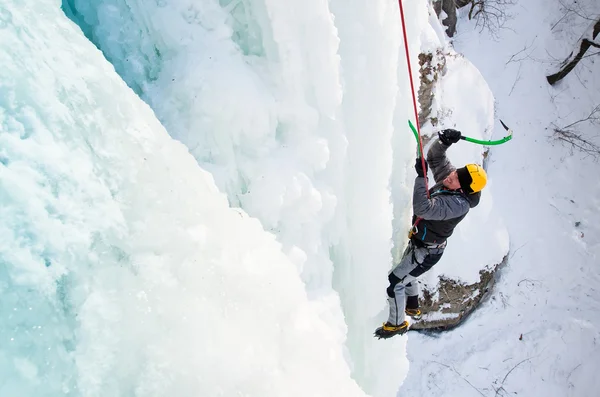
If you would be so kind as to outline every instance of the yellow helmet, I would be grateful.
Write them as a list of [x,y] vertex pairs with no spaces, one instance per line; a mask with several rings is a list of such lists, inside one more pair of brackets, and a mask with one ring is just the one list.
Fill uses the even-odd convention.
[[458,177],[461,187],[465,192],[470,194],[475,193],[480,191],[484,188],[487,183],[487,175],[484,169],[480,165],[474,164],[467,164],[465,167],[457,169],[457,173]]

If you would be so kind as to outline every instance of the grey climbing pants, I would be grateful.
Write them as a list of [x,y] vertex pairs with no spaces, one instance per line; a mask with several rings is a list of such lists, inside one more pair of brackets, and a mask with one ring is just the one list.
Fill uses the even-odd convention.
[[415,279],[433,267],[442,257],[446,244],[445,242],[439,245],[417,245],[410,239],[408,244],[399,263],[395,265],[388,275],[390,284],[387,290],[389,309],[388,323],[395,325],[401,324],[404,320],[405,316],[406,298],[418,296],[418,285]]

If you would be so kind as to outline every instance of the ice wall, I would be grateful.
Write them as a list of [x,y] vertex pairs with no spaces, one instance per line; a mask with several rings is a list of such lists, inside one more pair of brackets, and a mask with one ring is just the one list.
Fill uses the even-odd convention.
[[231,209],[209,173],[202,170],[184,146],[170,138],[151,110],[126,86],[103,56],[62,13],[56,1],[8,0],[0,5],[0,230],[0,339],[0,396],[45,395],[103,396],[292,395],[364,395],[352,379],[343,354],[340,333],[320,319],[319,307],[310,302],[295,267],[272,234],[265,232],[261,223],[240,210]]
[[[341,338],[348,336],[349,361],[359,382],[370,392],[388,395],[397,387],[380,372],[388,369],[399,384],[407,367],[401,352],[394,355],[401,358],[384,366],[378,358],[367,353],[371,348],[389,355],[390,345],[375,345],[371,334],[384,318],[385,288],[391,263],[392,233],[392,208],[390,190],[394,121],[400,117],[404,128],[407,116],[399,102],[407,102],[406,81],[398,82],[400,61],[400,24],[397,4],[386,1],[329,2],[318,0],[285,3],[265,0],[246,1],[196,2],[184,0],[138,6],[136,2],[121,0],[90,2],[70,0],[65,3],[74,19],[114,65],[125,81],[149,103],[171,135],[185,143],[201,165],[211,172],[233,206],[240,206],[278,236],[285,252],[295,263],[313,303],[321,308],[322,318],[338,330]],[[426,19],[427,8],[424,4],[415,6]],[[414,153],[410,136],[408,150],[397,155]],[[413,53],[420,48],[415,38]]]

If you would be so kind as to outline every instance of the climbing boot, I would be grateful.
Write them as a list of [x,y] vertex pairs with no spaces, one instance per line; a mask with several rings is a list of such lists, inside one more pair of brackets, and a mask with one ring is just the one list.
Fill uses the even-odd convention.
[[385,323],[375,331],[374,335],[380,339],[385,339],[390,338],[396,335],[401,335],[407,332],[409,327],[408,321],[404,321],[404,322],[398,325],[394,325],[388,322]]
[[415,320],[420,320],[422,317],[422,313],[419,308],[413,309],[407,309],[409,308],[405,309],[405,314]]

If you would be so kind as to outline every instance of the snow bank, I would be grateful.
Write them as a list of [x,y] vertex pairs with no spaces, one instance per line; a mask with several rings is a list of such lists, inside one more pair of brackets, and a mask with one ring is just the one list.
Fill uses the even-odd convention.
[[[600,366],[597,343],[600,333],[599,274],[600,235],[598,212],[600,185],[597,181],[598,163],[593,157],[574,151],[552,139],[555,126],[565,126],[586,116],[600,101],[600,80],[593,64],[594,58],[588,57],[556,87],[549,87],[544,76],[555,72],[591,21],[581,17],[597,14],[597,1],[552,3],[535,0],[526,0],[507,8],[512,17],[498,38],[482,33],[463,17],[454,45],[480,70],[496,97],[496,113],[515,130],[513,141],[492,149],[488,161],[488,173],[492,181],[489,192],[494,198],[494,208],[501,216],[510,236],[511,249],[507,266],[500,273],[493,295],[463,326],[438,338],[418,336],[409,339],[408,352],[411,368],[401,393],[405,395],[462,395],[589,396],[597,394],[600,381],[594,370]],[[597,125],[581,123],[576,128],[583,136],[597,142]],[[501,135],[501,126],[495,125],[495,138]],[[487,233],[487,238],[493,242],[499,236]]]

